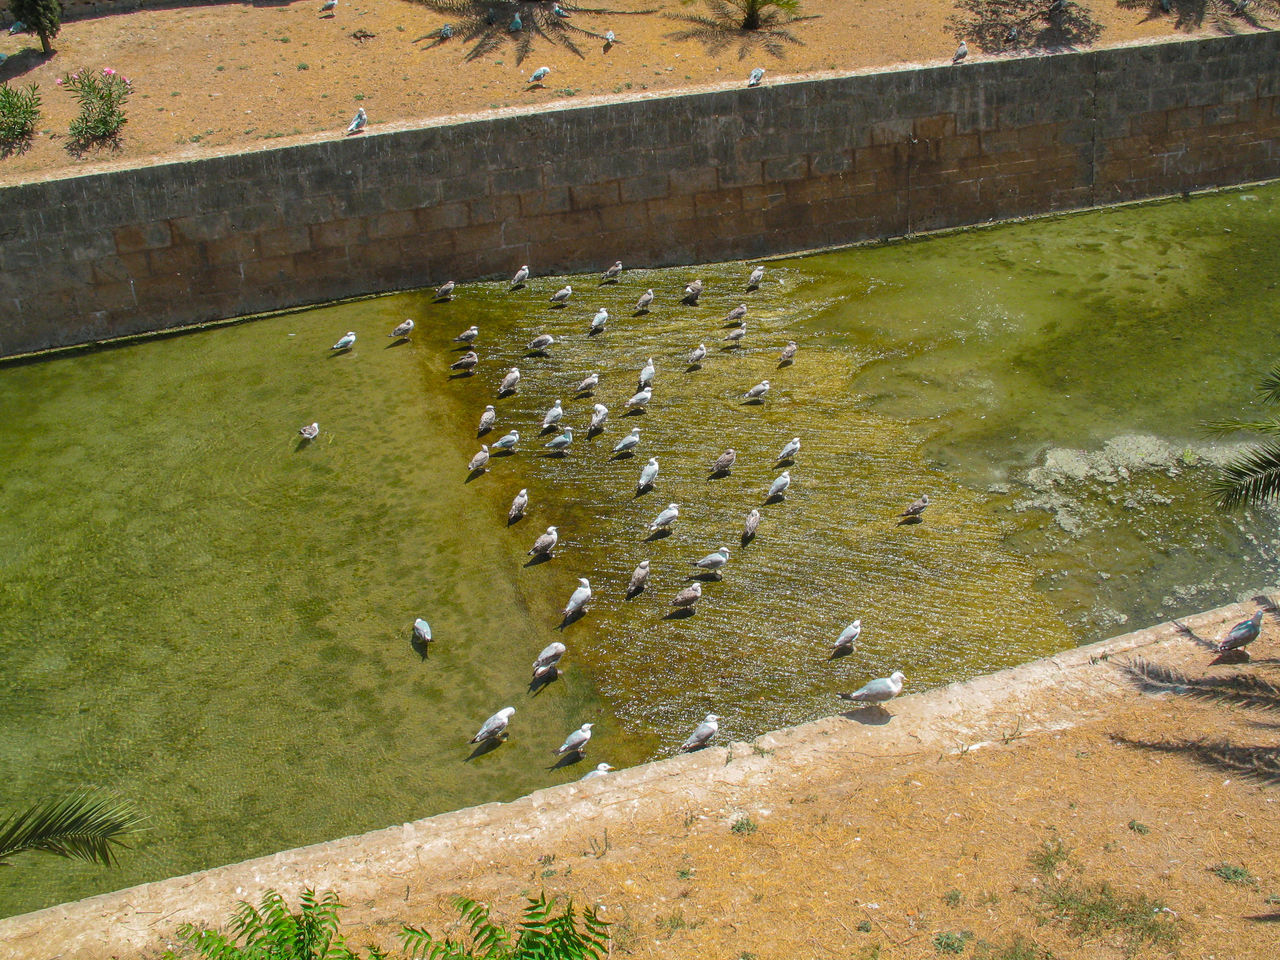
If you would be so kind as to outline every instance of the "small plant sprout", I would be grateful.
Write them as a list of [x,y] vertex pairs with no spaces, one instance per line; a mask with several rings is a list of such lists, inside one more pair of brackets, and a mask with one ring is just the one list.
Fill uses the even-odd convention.
[[748,817],[744,816],[735,821],[731,827],[731,832],[736,835],[743,836],[752,834],[756,832],[758,828],[754,821]]
[[1257,885],[1257,879],[1245,868],[1225,863],[1221,863],[1211,868],[1211,872],[1227,883],[1238,885]]

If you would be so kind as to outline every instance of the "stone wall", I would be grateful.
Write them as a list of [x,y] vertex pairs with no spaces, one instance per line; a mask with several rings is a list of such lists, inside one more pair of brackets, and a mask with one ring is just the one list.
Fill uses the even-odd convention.
[[619,257],[634,267],[745,258],[1280,177],[1280,33],[1262,33],[807,80],[481,118],[218,157],[0,188],[0,356],[374,292],[512,273],[525,262],[538,274],[597,269]]

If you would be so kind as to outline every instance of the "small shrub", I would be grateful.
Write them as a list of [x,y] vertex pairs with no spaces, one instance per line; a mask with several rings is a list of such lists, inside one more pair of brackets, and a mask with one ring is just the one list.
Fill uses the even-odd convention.
[[742,817],[733,823],[730,831],[736,835],[749,835],[755,833],[759,827],[748,817]]
[[863,920],[858,924],[857,929],[859,932],[866,933],[870,933],[872,930],[872,923],[868,920]]
[[1056,919],[1064,920],[1074,936],[1113,934],[1123,937],[1132,949],[1144,943],[1172,946],[1178,941],[1179,930],[1162,903],[1142,895],[1130,896],[1118,894],[1106,883],[1095,885],[1079,885],[1068,883],[1049,883],[1041,895],[1043,903],[1050,908]]
[[309,70],[309,65],[304,62],[300,62],[297,66],[297,71],[305,71]]
[[689,868],[681,868],[677,870],[677,875],[678,879],[685,880],[691,879],[693,875],[693,870]]
[[955,907],[960,905],[963,900],[963,893],[957,889],[950,889],[943,896],[943,900],[948,906]]
[[1041,842],[1040,850],[1035,851],[1030,858],[1032,866],[1039,872],[1046,875],[1054,873],[1060,865],[1068,859],[1070,852],[1059,838],[1055,838]]
[[10,150],[33,137],[39,116],[41,99],[38,92],[38,86],[34,83],[25,88],[11,87],[6,84],[0,86],[0,149]]
[[1130,830],[1140,835],[1144,836],[1150,834],[1150,829],[1147,825],[1132,819],[1128,824]]
[[967,942],[973,934],[967,932],[957,932],[947,931],[938,933],[934,939],[935,950],[939,953],[961,954],[964,950]]
[[1211,868],[1211,872],[1217,876],[1225,882],[1238,885],[1255,885],[1258,881],[1247,869],[1229,864],[1223,863]]
[[982,940],[977,943],[973,955],[973,960],[1054,960],[1053,954],[1019,935],[1014,938],[1012,943],[1004,947]]
[[122,77],[109,67],[100,72],[82,71],[65,75],[56,82],[73,94],[80,106],[80,113],[70,124],[70,138],[74,144],[84,145],[115,140],[126,120],[123,107],[132,92],[131,81]]

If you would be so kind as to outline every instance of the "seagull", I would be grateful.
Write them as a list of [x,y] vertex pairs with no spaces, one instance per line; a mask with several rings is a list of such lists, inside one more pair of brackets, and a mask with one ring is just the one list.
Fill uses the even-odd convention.
[[787,365],[791,363],[797,351],[797,345],[795,341],[788,341],[779,357],[779,366]]
[[758,288],[764,277],[765,269],[762,265],[757,265],[753,270],[748,280],[747,291],[753,290]]
[[[558,543],[558,530],[556,526],[549,526],[544,534],[539,536],[527,554],[533,556],[553,556],[552,552]],[[519,494],[516,501],[520,500]],[[522,495],[526,492],[522,490]]]
[[642,389],[647,386],[652,386],[655,373],[655,369],[652,357],[650,357],[640,372],[638,384],[638,389]]
[[543,445],[554,452],[563,452],[571,445],[573,438],[572,427],[565,426],[562,435],[556,437]]
[[626,403],[627,408],[643,409],[648,405],[652,398],[652,389],[649,387],[645,387],[632,396]]
[[679,509],[677,503],[671,503],[648,525],[651,532],[669,527],[679,516]]
[[961,40],[952,59],[952,63],[956,64],[966,58],[968,54],[967,43],[963,40]]
[[414,329],[414,322],[412,318],[407,318],[393,329],[388,335],[391,338],[408,338],[408,334]]
[[696,279],[688,284],[685,289],[685,294],[682,302],[688,305],[696,305],[703,289],[703,284],[700,279]]
[[626,593],[626,599],[629,600],[643,592],[647,583],[650,570],[650,560],[644,560],[635,568],[629,582]]
[[730,447],[716,459],[711,468],[711,475],[728,474],[736,461],[736,451]]
[[701,598],[702,592],[702,587],[700,582],[694,582],[694,583],[682,589],[673,600],[671,605],[678,609],[693,609]]
[[514,523],[523,517],[528,503],[528,496],[527,489],[522,488],[513,500],[508,515],[508,525]]
[[761,516],[758,509],[753,508],[748,515],[746,519],[741,537],[744,548],[755,536],[760,522]]
[[1221,653],[1244,648],[1254,641],[1260,634],[1261,624],[1264,613],[1260,609],[1250,619],[1237,623],[1214,648],[1216,652]]
[[548,76],[551,71],[549,67],[545,66],[540,67],[533,73],[528,82],[531,84],[539,84]]
[[572,286],[566,285],[550,297],[550,302],[554,304],[565,304],[572,295]]
[[572,752],[581,755],[584,751],[592,735],[592,723],[584,723],[579,729],[569,734],[564,742],[554,753],[558,756],[563,756]]
[[616,769],[607,763],[601,762],[594,769],[590,771],[581,778],[583,781],[597,777],[602,776]]
[[699,344],[690,354],[688,361],[689,366],[696,366],[706,357],[707,351],[705,344]]
[[760,85],[765,73],[764,69],[756,67],[752,70],[749,76],[748,83],[748,87],[755,87]]
[[478,354],[474,351],[469,351],[460,358],[450,365],[449,369],[456,370],[471,371],[478,363]]
[[565,645],[558,641],[550,644],[543,649],[533,663],[533,679],[537,680],[552,672],[566,651]]
[[633,427],[630,434],[622,439],[614,446],[613,451],[614,454],[631,451],[637,446],[640,441],[640,427]]
[[838,695],[842,699],[863,703],[882,704],[897,696],[901,692],[905,678],[904,674],[900,671],[894,671],[889,678],[881,678],[873,680],[853,693],[842,693]]
[[543,334],[536,337],[528,343],[528,349],[531,351],[542,351],[554,344],[555,341],[553,336],[549,334]]
[[899,516],[906,517],[912,517],[921,515],[930,504],[929,494],[925,493],[905,509]]
[[496,420],[496,412],[493,405],[487,405],[481,416],[478,427],[477,436],[483,435],[492,429]]
[[604,308],[600,308],[592,319],[589,334],[592,335],[602,332],[609,318],[608,311]]
[[623,271],[623,265],[621,260],[618,260],[603,273],[601,280],[601,284],[617,281]]
[[718,732],[718,717],[714,714],[708,714],[705,720],[699,725],[679,749],[686,752],[698,749],[706,745]]
[[564,617],[568,617],[583,610],[590,601],[592,593],[588,579],[584,578],[578,578],[579,587],[575,589],[562,613]]
[[552,407],[547,410],[541,423],[541,427],[545,429],[560,422],[563,416],[561,402],[558,398]]
[[653,289],[647,289],[645,293],[641,295],[636,304],[636,311],[640,313],[647,313],[651,304],[654,299]]
[[493,451],[506,450],[515,450],[520,438],[518,431],[514,429],[493,444]]
[[421,618],[417,618],[414,623],[412,633],[414,643],[420,647],[424,647],[433,640],[432,633],[430,626],[426,620]]
[[480,729],[470,742],[475,743],[498,738],[507,730],[510,718],[516,712],[514,707],[506,707],[487,719]]
[[521,286],[526,282],[530,275],[529,267],[523,264],[518,270],[511,280],[509,289],[515,289]]
[[732,346],[739,347],[745,336],[747,328],[745,322],[739,327],[731,331],[723,340],[730,342]]
[[303,439],[309,441],[314,440],[319,435],[319,426],[317,421],[300,428],[299,432]]
[[523,28],[523,24],[518,10],[514,15],[508,27],[509,32],[520,32]]
[[367,116],[365,110],[361,107],[351,122],[347,130],[348,135],[360,132],[367,126]]
[[756,400],[763,401],[764,396],[770,391],[770,381],[767,379],[754,386],[744,395],[744,399],[749,401]]
[[861,619],[856,619],[845,627],[839,635],[832,652],[833,657],[839,654],[853,652],[861,631]]
[[599,374],[594,372],[589,375],[579,384],[575,390],[575,394],[583,394],[592,392],[599,385]]
[[481,471],[482,472],[486,470],[490,457],[487,445],[482,445],[481,450],[476,453],[471,459],[468,465],[469,472]]
[[718,573],[727,563],[729,559],[729,549],[726,547],[721,547],[715,552],[710,554],[699,560],[691,562],[691,565],[712,573]]
[[593,434],[601,430],[608,417],[609,410],[604,404],[596,403],[593,408],[593,412],[589,426],[588,433]]
[[791,483],[791,478],[788,470],[784,470],[772,483],[767,494],[766,501],[776,498],[785,499],[785,494]]
[[642,470],[637,487],[637,495],[642,493],[651,488],[659,472],[659,465],[657,457],[651,457],[648,462]]
[[456,285],[454,281],[450,280],[438,288],[435,293],[434,299],[439,300],[447,300],[451,299],[453,293]]
[[453,338],[453,342],[461,342],[471,344],[477,339],[479,331],[477,326],[473,325],[464,332]]
[[334,351],[342,351],[350,349],[356,342],[357,336],[354,331],[349,331],[334,344],[330,349]]
[[500,383],[498,392],[500,396],[512,392],[514,392],[521,378],[518,368],[512,367]]
[[745,316],[747,312],[747,308],[745,304],[740,304],[734,308],[725,316],[725,325],[739,325],[742,320]]
[[799,437],[794,437],[784,445],[776,459],[778,463],[793,460],[800,450],[801,443]]
[[332,13],[335,11],[338,4],[338,0],[325,0],[320,9],[320,13]]

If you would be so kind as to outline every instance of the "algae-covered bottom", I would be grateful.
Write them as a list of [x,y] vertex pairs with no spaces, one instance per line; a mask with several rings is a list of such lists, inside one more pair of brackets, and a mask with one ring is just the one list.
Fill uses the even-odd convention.
[[[0,874],[0,911],[11,912],[525,792],[579,776],[601,759],[620,767],[668,754],[707,711],[720,715],[725,740],[837,711],[836,693],[901,667],[912,690],[1000,668],[1105,633],[1216,604],[1274,580],[1274,517],[1215,514],[1204,499],[1221,446],[1203,439],[1201,420],[1246,411],[1256,379],[1272,362],[1280,269],[1280,188],[1268,188],[772,263],[759,291],[746,292],[744,264],[627,272],[616,286],[579,276],[566,309],[547,303],[564,278],[464,286],[444,305],[421,293],[391,296],[0,371],[0,544],[0,763],[7,804],[87,784],[131,797],[151,817],[147,831],[111,872],[33,855]],[[732,555],[721,582],[707,582],[695,617],[665,619],[695,560],[723,545]],[[487,402],[499,413],[489,442],[516,427],[521,447],[467,483],[477,420]],[[535,694],[528,689],[530,661],[554,638],[568,645],[562,677]],[[547,456],[537,424],[557,398],[576,437],[565,457]],[[514,705],[510,740],[476,756],[466,741],[489,714]],[[794,435],[802,441],[785,501],[764,504],[777,451]],[[450,378],[454,333],[480,325],[476,375]],[[559,764],[551,751],[583,721],[596,732],[583,763]],[[559,611],[582,576],[596,594],[587,616],[559,631]],[[657,369],[653,401],[644,413],[622,415],[648,357]],[[857,652],[828,662],[833,637],[854,617],[864,624]],[[527,565],[526,549],[552,523],[562,540],[551,562]],[[742,348],[725,350],[723,317],[740,302],[748,307]],[[681,505],[671,536],[648,540],[647,523],[670,501]],[[424,660],[408,642],[415,617],[429,619],[436,639]],[[896,514],[923,491],[934,501],[919,524],[898,526]],[[647,592],[627,602],[625,583],[640,559],[653,565]],[[529,517],[508,529],[506,508],[519,488],[529,488]],[[611,408],[606,432],[589,440],[584,429],[594,402]],[[649,456],[661,463],[655,489],[637,497],[635,483]],[[728,446],[739,453],[729,476],[708,480],[709,464]],[[511,365],[523,371],[518,394],[498,400],[495,385]],[[685,283],[700,276],[707,289],[697,308],[677,304]],[[632,459],[609,454],[633,425],[643,438]],[[753,506],[763,513],[758,536],[744,549],[739,534]],[[762,405],[743,404],[742,393],[767,377],[773,386]],[[418,322],[408,343],[385,336],[406,315]],[[328,346],[349,329],[359,333],[355,349],[334,355]],[[656,293],[651,313],[634,317],[632,305],[647,287]],[[542,357],[525,344],[544,331],[558,340]],[[593,370],[602,378],[592,398],[572,389]],[[604,334],[586,334],[599,306],[611,314]],[[777,366],[787,339],[800,344],[794,365]],[[709,353],[697,370],[683,361],[700,341]],[[307,445],[295,431],[315,419],[322,433]]]

